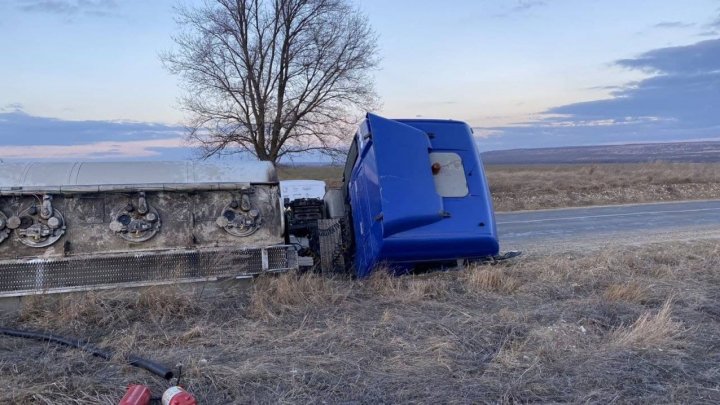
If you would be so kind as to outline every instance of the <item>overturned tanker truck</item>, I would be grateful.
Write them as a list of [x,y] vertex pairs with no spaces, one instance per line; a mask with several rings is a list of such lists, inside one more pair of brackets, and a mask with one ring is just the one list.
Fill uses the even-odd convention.
[[329,190],[320,198],[282,196],[274,167],[267,162],[243,162],[230,164],[187,162],[0,163],[0,297],[43,293],[251,277],[264,273],[316,268],[326,272],[350,271],[363,278],[381,263],[401,274],[421,266],[500,257],[492,204],[481,162],[469,127],[462,122],[441,120],[389,120],[369,113],[355,136],[347,157],[342,188]]

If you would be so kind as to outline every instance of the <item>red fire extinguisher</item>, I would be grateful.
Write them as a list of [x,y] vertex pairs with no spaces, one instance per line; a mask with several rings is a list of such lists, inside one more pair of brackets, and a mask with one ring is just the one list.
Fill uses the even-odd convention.
[[163,393],[162,398],[162,405],[198,405],[193,395],[188,392],[179,386],[174,386],[169,388]]
[[146,386],[142,385],[130,385],[126,393],[123,397],[119,403],[119,405],[149,405],[151,398],[151,393],[150,389]]
[[[124,396],[119,403],[119,405],[149,405],[152,398],[150,389],[146,386],[142,385],[130,385]],[[167,389],[163,394],[161,400],[162,405],[198,405],[194,397],[194,396],[179,386],[174,386]]]

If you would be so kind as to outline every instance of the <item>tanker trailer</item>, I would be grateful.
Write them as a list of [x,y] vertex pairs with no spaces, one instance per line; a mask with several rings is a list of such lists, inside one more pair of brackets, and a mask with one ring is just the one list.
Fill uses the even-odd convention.
[[213,163],[181,162],[79,162],[75,163],[0,163],[0,296],[15,296],[39,293],[212,280],[229,277],[249,277],[267,272],[280,272],[298,268],[297,250],[285,243],[278,182],[273,165],[267,162]]

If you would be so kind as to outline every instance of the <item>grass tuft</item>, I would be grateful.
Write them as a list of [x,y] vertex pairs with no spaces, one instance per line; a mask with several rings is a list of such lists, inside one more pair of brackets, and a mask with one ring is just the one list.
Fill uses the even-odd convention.
[[297,312],[310,307],[322,305],[335,305],[346,299],[351,292],[351,287],[338,281],[312,273],[307,273],[300,275],[290,273],[277,276],[264,276],[259,278],[254,285],[250,298],[249,313],[252,317],[266,319],[275,318],[279,315],[286,312]]
[[413,275],[398,277],[392,275],[388,269],[382,267],[375,270],[364,284],[371,294],[376,294],[385,298],[405,302],[416,302],[425,299],[441,299],[447,296],[450,287],[448,281],[444,278],[442,274],[426,275]]
[[603,295],[606,300],[613,301],[624,301],[641,304],[650,300],[650,291],[648,287],[635,282],[627,282],[629,283],[616,284],[612,284],[605,289]]
[[671,318],[672,299],[668,299],[663,305],[659,311],[655,313],[648,311],[644,312],[633,324],[628,327],[621,327],[614,331],[610,337],[611,343],[616,346],[639,349],[660,348],[672,347],[681,343],[684,330],[681,322],[675,321]]
[[521,284],[520,280],[508,274],[507,271],[501,268],[484,266],[471,266],[463,273],[466,286],[470,291],[477,292],[491,292],[509,294],[517,290]]

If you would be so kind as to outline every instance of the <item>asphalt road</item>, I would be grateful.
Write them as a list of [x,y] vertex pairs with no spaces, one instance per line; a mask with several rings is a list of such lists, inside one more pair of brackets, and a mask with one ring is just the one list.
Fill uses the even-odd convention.
[[496,213],[496,218],[502,251],[513,250],[533,251],[552,250],[569,250],[601,248],[610,244],[632,245],[664,241],[681,241],[710,238],[720,238],[720,199],[710,201],[696,201],[606,206],[513,212]]

